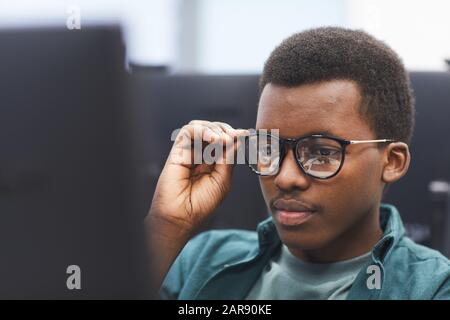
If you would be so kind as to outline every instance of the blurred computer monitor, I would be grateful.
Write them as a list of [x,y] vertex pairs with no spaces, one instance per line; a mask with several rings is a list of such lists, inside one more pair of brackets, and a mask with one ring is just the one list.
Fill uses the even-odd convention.
[[[406,176],[396,183],[392,185],[384,201],[396,205],[405,221],[406,227],[410,236],[417,241],[441,250],[443,244],[433,243],[432,231],[450,233],[450,230],[437,231],[433,223],[433,211],[434,203],[429,188],[432,181],[450,181],[450,145],[447,141],[450,137],[450,72],[410,72],[411,80],[416,100],[416,125],[410,150],[412,157],[410,168]],[[450,217],[442,217],[441,225],[445,225],[445,219],[449,219]]]
[[135,181],[131,131],[129,127],[124,78],[124,53],[120,29],[113,27],[98,27],[79,30],[45,29],[1,30],[0,35],[0,249],[1,254],[0,273],[0,298],[59,298],[63,299],[94,298],[135,298],[145,295],[146,289],[142,221],[136,210],[136,200],[133,187]]

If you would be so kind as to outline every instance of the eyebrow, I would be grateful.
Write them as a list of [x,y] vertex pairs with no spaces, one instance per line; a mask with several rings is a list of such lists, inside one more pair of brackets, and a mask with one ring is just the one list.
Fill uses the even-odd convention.
[[329,136],[337,138],[344,140],[346,139],[340,135],[335,134],[329,131],[315,131],[311,133],[308,133],[308,135],[322,135]]
[[[347,139],[341,136],[326,130],[322,130],[320,131],[310,131],[302,135],[297,136],[290,138],[293,139],[297,139],[301,137],[305,137],[315,135],[322,135],[330,137],[338,138],[339,139],[345,140]],[[285,138],[286,137],[280,136],[281,138]]]

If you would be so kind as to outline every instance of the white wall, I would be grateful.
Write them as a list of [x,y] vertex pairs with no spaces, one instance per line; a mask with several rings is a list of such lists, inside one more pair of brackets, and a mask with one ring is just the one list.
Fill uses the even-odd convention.
[[122,24],[130,60],[143,64],[168,64],[180,71],[194,71],[212,73],[259,73],[265,60],[276,45],[293,33],[317,26],[332,25],[363,29],[385,41],[399,53],[410,70],[445,70],[444,58],[450,58],[450,0],[445,0],[0,0],[0,27],[46,25],[65,25],[68,6],[80,5],[83,25],[114,22]]
[[295,32],[309,28],[326,24],[334,24],[339,25],[345,23],[347,10],[345,0],[249,0],[202,0],[199,4],[200,11],[199,16],[199,54],[198,69],[205,72],[228,73],[242,72],[247,73],[260,72],[266,59],[277,44]]
[[418,70],[445,70],[444,58],[450,59],[450,1],[444,0],[349,0],[349,20],[347,24],[349,27],[362,28],[383,40],[399,53],[408,68]]
[[200,11],[200,36],[201,42],[198,68],[205,72],[260,72],[264,60],[275,46],[284,38],[295,32],[322,25],[335,25],[366,30],[385,42],[398,52],[409,69],[418,70],[446,70],[444,59],[450,57],[450,1],[442,0],[300,0],[202,0]]

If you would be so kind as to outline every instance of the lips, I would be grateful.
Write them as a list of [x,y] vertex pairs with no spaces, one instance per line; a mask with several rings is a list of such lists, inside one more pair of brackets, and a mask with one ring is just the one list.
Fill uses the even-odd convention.
[[279,199],[273,202],[274,213],[274,217],[281,225],[290,226],[297,226],[302,224],[309,220],[317,211],[316,207],[294,199]]

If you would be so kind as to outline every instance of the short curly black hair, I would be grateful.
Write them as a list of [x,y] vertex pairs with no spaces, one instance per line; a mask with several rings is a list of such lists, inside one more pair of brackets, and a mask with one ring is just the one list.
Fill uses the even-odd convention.
[[415,102],[408,73],[398,55],[384,43],[380,41],[363,31],[334,27],[322,27],[294,34],[282,42],[279,46],[275,48],[266,62],[260,81],[260,88],[261,92],[268,83],[289,87],[326,81],[342,79],[355,81],[359,86],[362,96],[361,114],[379,139],[390,138],[410,144],[415,120]]

